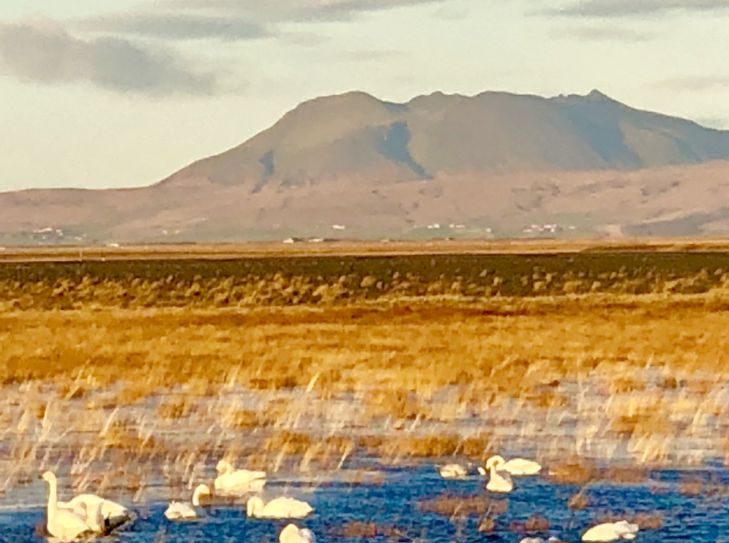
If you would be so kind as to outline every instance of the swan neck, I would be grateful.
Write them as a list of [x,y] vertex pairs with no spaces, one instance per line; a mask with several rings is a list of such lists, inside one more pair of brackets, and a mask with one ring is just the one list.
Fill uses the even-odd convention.
[[250,516],[257,516],[261,514],[264,507],[264,505],[261,499],[257,497],[252,497],[249,502]]
[[50,479],[47,481],[49,486],[49,491],[47,507],[47,514],[49,521],[55,514],[57,507],[57,483],[55,479]]
[[200,507],[200,502],[199,498],[202,493],[202,487],[198,486],[195,490],[193,494],[192,501],[192,505],[196,507]]

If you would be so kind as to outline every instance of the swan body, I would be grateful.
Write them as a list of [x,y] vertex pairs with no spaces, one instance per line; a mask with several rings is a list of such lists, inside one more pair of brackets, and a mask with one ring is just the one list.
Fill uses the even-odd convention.
[[293,524],[288,524],[281,532],[279,536],[279,543],[315,543],[316,539],[312,531],[306,528],[302,529],[299,528]]
[[120,504],[93,494],[81,494],[66,502],[58,502],[58,506],[65,509],[69,509],[87,518],[95,532],[102,533],[113,529],[117,527],[131,519],[131,514],[128,509]]
[[189,520],[197,518],[197,512],[190,504],[176,501],[171,501],[164,513],[165,518],[169,520]]
[[[61,541],[66,542],[72,542],[93,535],[95,531],[89,524],[84,516],[77,514],[74,510],[61,507],[59,507],[57,497],[57,477],[51,472],[47,471],[41,476],[49,484],[49,494],[47,508],[47,522],[46,527],[49,534]],[[87,513],[86,509],[84,508],[83,514]]]
[[241,469],[235,470],[233,466],[226,461],[222,460],[215,466],[219,476],[214,480],[214,488],[217,493],[223,495],[239,495],[251,492],[260,492],[265,485],[266,472]]
[[499,470],[498,467],[499,463],[489,459],[486,465],[489,472],[489,480],[486,486],[487,490],[498,493],[509,493],[514,489],[513,481],[509,472]]
[[497,463],[497,470],[507,472],[513,476],[528,476],[538,474],[543,467],[537,462],[521,458],[517,458],[505,461],[503,457],[497,455],[489,458],[486,465],[486,469],[489,469],[489,463]]
[[623,520],[612,523],[605,523],[597,525],[587,530],[582,537],[582,541],[589,542],[608,542],[622,540],[634,540],[639,530],[639,526]]
[[447,464],[439,468],[439,472],[441,476],[446,479],[459,479],[467,477],[467,472],[466,468],[458,464]]
[[256,496],[249,499],[246,506],[246,512],[248,517],[257,518],[276,518],[280,519],[289,518],[303,518],[307,516],[314,510],[312,506],[303,501],[292,498],[284,497],[276,498],[266,503],[259,497]]
[[193,494],[192,500],[191,504],[176,501],[172,501],[164,513],[164,516],[169,520],[190,520],[198,517],[195,507],[200,507],[200,496],[205,495],[210,495],[210,488],[206,485],[202,484],[197,486]]

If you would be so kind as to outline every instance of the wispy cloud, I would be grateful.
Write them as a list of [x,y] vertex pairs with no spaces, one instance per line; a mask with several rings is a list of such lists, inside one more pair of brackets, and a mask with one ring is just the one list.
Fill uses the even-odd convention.
[[612,26],[576,26],[572,27],[565,27],[553,32],[557,37],[575,38],[579,40],[596,41],[642,42],[654,38],[653,34],[648,32],[644,32],[628,28]]
[[226,40],[245,40],[269,37],[277,34],[275,27],[282,23],[306,23],[332,21],[348,21],[360,14],[403,7],[433,4],[445,4],[447,0],[220,0],[157,0],[143,5],[135,11],[111,13],[101,16],[87,18],[76,22],[75,26],[79,30],[149,38],[177,40],[213,39]]
[[80,30],[142,37],[183,41],[204,39],[245,40],[263,38],[271,35],[271,31],[261,24],[238,17],[222,14],[180,13],[162,13],[145,11],[114,14],[84,19],[78,22],[75,27]]
[[403,52],[395,50],[351,50],[341,52],[340,57],[347,62],[371,62],[376,63],[390,60],[403,56]]
[[51,21],[37,21],[14,24],[0,24],[0,70],[4,73],[26,81],[49,84],[84,82],[117,92],[144,94],[154,96],[163,96],[173,94],[189,94],[196,95],[213,93],[218,86],[215,74],[193,71],[177,56],[169,50],[143,48],[124,39],[109,37],[87,40],[80,39],[71,35],[61,26]]
[[723,75],[716,76],[710,75],[708,76],[686,76],[666,79],[657,83],[656,87],[666,88],[677,91],[686,91],[690,92],[711,90],[716,89],[729,89],[729,76]]
[[724,12],[729,13],[729,0],[578,0],[559,7],[554,7],[541,10],[539,13],[547,15],[557,15],[573,17],[606,18],[634,17],[651,18],[668,15],[677,12],[696,12],[715,13]]
[[283,21],[292,21],[305,22],[309,20],[348,20],[361,13],[380,11],[409,6],[419,6],[431,4],[445,3],[450,0],[264,0],[165,0],[156,5],[178,9],[198,10],[210,13],[234,13],[243,14],[254,20]]
[[[306,24],[352,20],[362,14],[399,8],[432,5],[445,5],[453,0],[146,0],[137,9],[115,12],[111,10],[96,16],[64,21],[64,26],[50,21],[40,22],[0,23],[0,69],[3,73],[27,81],[49,84],[84,82],[115,91],[160,96],[175,94],[205,95],[220,92],[219,73],[195,69],[189,61],[175,52],[175,44],[197,40],[213,40],[232,42],[277,37],[285,40],[289,35],[301,35],[309,31]],[[362,59],[372,60],[378,53],[362,54]],[[305,28],[291,28],[302,24]]]

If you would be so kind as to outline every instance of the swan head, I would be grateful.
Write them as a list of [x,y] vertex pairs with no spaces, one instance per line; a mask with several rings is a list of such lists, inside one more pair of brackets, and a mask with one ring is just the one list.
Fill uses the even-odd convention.
[[50,471],[45,471],[41,476],[41,478],[50,484],[55,484],[57,480],[57,479],[54,473]]
[[198,507],[200,506],[200,498],[204,496],[209,498],[211,495],[211,491],[207,484],[199,484],[195,489],[193,494],[192,501],[193,506]]
[[217,463],[216,467],[216,471],[220,474],[223,473],[227,473],[233,470],[233,468],[231,464],[225,460],[221,460]]
[[259,510],[263,508],[264,504],[262,498],[255,496],[250,498],[249,498],[246,504],[246,513],[248,517],[255,517]]
[[486,465],[486,469],[489,470],[493,468],[498,470],[500,466],[504,466],[505,462],[504,458],[499,455],[494,455],[487,460]]
[[315,535],[314,534],[310,529],[304,528],[305,529],[300,529],[299,532],[300,536],[306,540],[310,543],[315,543],[316,539]]

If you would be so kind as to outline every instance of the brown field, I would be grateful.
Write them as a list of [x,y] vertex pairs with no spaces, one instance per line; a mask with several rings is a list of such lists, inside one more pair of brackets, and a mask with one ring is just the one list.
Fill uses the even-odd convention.
[[[38,465],[118,465],[120,459],[135,466],[124,480],[135,481],[131,492],[143,492],[152,465],[167,464],[166,482],[172,489],[199,475],[199,465],[223,456],[270,470],[336,470],[358,456],[376,456],[387,462],[412,462],[422,458],[458,458],[478,462],[503,449],[524,450],[550,463],[551,478],[580,485],[600,477],[627,484],[644,477],[636,468],[598,469],[597,463],[611,462],[639,466],[692,464],[717,455],[729,461],[729,407],[724,386],[729,379],[729,285],[723,269],[686,269],[684,274],[646,272],[648,286],[636,293],[619,285],[636,277],[617,274],[610,286],[573,294],[560,287],[542,294],[532,287],[542,277],[530,278],[523,295],[445,293],[437,289],[403,293],[386,287],[381,295],[351,295],[323,302],[267,303],[262,295],[251,302],[223,303],[206,291],[221,284],[198,280],[197,293],[190,294],[190,282],[167,281],[167,295],[130,277],[102,280],[99,275],[36,280],[32,285],[7,278],[0,281],[0,378],[3,394],[0,422],[5,429],[0,452],[10,460],[0,464],[0,490],[23,482]],[[77,488],[110,483],[84,472],[73,481]],[[628,457],[613,456],[619,443],[625,444]],[[378,484],[365,474],[351,484]],[[671,281],[683,281],[681,289],[665,287]],[[355,291],[367,291],[361,280]]]
[[729,251],[729,238],[643,238],[636,239],[572,240],[548,239],[461,240],[401,241],[397,240],[374,242],[365,241],[329,240],[324,243],[312,243],[302,242],[289,245],[278,242],[251,242],[239,244],[160,244],[144,245],[124,244],[119,247],[62,245],[56,246],[7,246],[0,249],[0,261],[51,261],[163,259],[197,258],[208,259],[254,258],[268,256],[307,256],[328,255],[343,256],[437,254],[532,254],[571,253],[597,251]]

